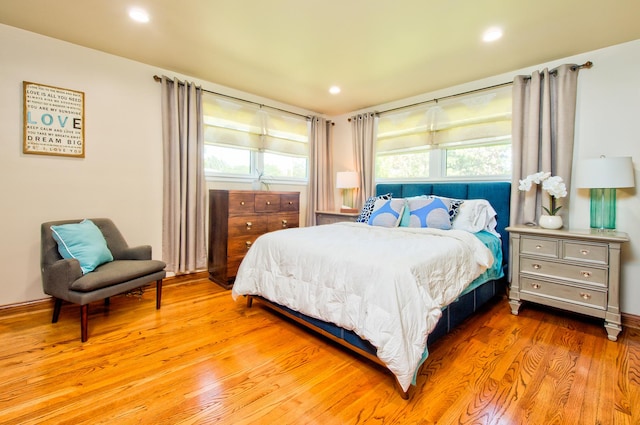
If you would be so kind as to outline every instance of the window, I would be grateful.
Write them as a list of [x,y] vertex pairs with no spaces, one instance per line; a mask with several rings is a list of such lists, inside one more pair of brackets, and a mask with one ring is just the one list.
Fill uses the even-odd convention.
[[207,176],[246,179],[266,178],[271,180],[306,181],[308,177],[308,148],[309,126],[306,117],[254,104],[207,93],[203,96],[205,172]]
[[421,180],[425,179],[507,177],[511,174],[511,87],[507,86],[425,103],[384,113],[379,116],[376,147],[376,179],[385,180],[402,179]]

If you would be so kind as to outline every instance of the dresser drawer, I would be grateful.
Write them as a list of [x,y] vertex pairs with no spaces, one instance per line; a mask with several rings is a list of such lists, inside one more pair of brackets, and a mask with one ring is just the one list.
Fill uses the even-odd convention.
[[268,216],[268,220],[267,231],[269,232],[282,229],[299,227],[299,213],[281,213]]
[[576,242],[564,241],[563,259],[588,262],[608,265],[608,246],[603,244],[591,244]]
[[522,278],[521,291],[524,294],[529,294],[541,297],[553,299],[560,301],[584,305],[600,309],[605,310],[607,306],[607,292],[601,291],[589,288],[589,289],[541,280],[529,278]]
[[266,193],[255,194],[255,212],[260,213],[276,212],[280,211],[280,200],[281,196],[278,194],[271,194],[264,192]]
[[551,239],[539,238],[524,236],[521,239],[520,253],[527,254],[537,255],[554,258],[557,258],[558,254],[558,244],[557,240]]
[[267,219],[265,216],[255,215],[251,215],[247,216],[230,217],[228,221],[228,233],[229,237],[233,237],[247,235],[259,235],[265,233],[267,230]]
[[241,256],[229,257],[227,261],[227,270],[226,274],[229,280],[233,280],[237,274],[240,265],[244,257],[244,255]]
[[588,266],[564,264],[535,258],[520,257],[520,272],[528,274],[543,276],[562,279],[567,279],[573,281],[606,288],[608,280],[607,270]]
[[255,201],[253,193],[233,192],[229,194],[229,202],[228,209],[229,215],[245,215],[254,213],[254,203]]
[[280,211],[285,212],[299,212],[299,193],[293,194],[284,194],[280,196]]
[[230,237],[228,240],[227,249],[227,257],[230,258],[230,257],[243,256],[247,253],[249,249],[260,235],[247,235],[245,236]]

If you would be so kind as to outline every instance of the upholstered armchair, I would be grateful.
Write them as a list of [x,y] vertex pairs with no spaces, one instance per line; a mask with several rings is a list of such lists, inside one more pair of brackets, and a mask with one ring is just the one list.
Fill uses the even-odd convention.
[[[102,218],[84,220],[70,220],[46,222],[41,225],[41,270],[44,293],[52,296],[55,300],[52,323],[57,323],[63,301],[79,304],[81,308],[81,339],[84,343],[87,339],[88,306],[90,302],[102,299],[109,305],[109,297],[140,287],[149,283],[156,282],[156,309],[160,309],[161,304],[162,282],[166,275],[164,262],[151,259],[151,246],[129,247],[118,229],[110,219]],[[100,258],[93,258],[96,250],[94,245],[99,245]]]

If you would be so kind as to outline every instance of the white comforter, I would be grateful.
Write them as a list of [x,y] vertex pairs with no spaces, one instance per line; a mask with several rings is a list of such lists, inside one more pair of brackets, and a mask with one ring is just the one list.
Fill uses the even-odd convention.
[[241,264],[232,291],[234,299],[241,295],[260,295],[272,301],[308,315],[340,326],[353,331],[377,348],[377,355],[395,375],[403,390],[407,390],[425,352],[427,337],[441,317],[441,308],[455,300],[467,285],[493,263],[493,258],[489,250],[473,235],[465,231],[416,228],[382,228],[359,223],[338,223],[329,225],[290,229],[267,233],[256,240]]

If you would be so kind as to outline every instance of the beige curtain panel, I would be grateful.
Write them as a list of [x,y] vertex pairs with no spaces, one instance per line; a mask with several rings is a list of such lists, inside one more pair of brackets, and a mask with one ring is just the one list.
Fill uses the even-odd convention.
[[356,208],[361,208],[367,198],[375,194],[375,147],[378,121],[378,117],[371,112],[366,114],[361,114],[351,117],[351,123],[355,163],[356,161],[356,170],[359,174],[361,185],[360,189],[357,193]]
[[[540,185],[528,192],[518,191],[519,181],[527,176],[540,171],[551,172],[553,176],[562,176],[569,193],[571,180],[574,136],[577,84],[579,65],[565,64],[553,70],[536,71],[530,76],[516,76],[513,83],[512,146],[513,163],[510,223],[515,224],[537,224],[543,207],[549,207],[549,198],[541,192]],[[565,224],[569,226],[569,195],[559,201],[562,206],[560,213]]]
[[316,224],[315,210],[329,211],[334,209],[334,191],[332,161],[333,142],[331,128],[331,122],[319,117],[312,117],[310,121],[309,154],[309,172],[308,195],[306,225],[311,226]]
[[163,137],[163,165],[164,169],[163,184],[163,260],[167,265],[166,270],[178,274],[184,274],[206,269],[207,258],[205,237],[206,231],[206,186],[203,156],[204,150],[202,90],[191,83],[172,80],[163,76],[161,82]]

